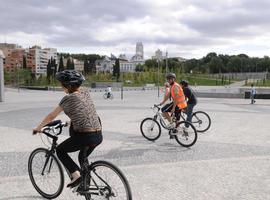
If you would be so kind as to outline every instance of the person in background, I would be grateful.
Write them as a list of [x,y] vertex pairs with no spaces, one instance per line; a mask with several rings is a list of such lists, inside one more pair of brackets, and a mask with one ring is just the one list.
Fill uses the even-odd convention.
[[191,123],[192,116],[193,112],[193,108],[195,107],[197,103],[197,99],[193,91],[189,86],[188,81],[184,80],[183,79],[180,83],[180,84],[182,88],[187,101],[187,106],[186,110],[187,118],[186,120]]
[[110,98],[112,90],[110,86],[108,86],[106,90],[107,92],[107,98]]
[[252,83],[251,85],[251,93],[250,91],[251,104],[254,104],[256,102],[255,99],[256,93],[256,89]]

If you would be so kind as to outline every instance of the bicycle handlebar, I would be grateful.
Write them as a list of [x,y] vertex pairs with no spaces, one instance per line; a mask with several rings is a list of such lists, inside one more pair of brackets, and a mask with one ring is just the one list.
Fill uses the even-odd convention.
[[53,139],[57,139],[57,136],[50,134],[49,131],[53,130],[51,129],[57,130],[55,129],[59,129],[59,132],[55,135],[60,135],[62,132],[62,128],[67,126],[70,124],[67,122],[64,123],[60,120],[56,120],[54,121],[53,121],[44,126],[41,130],[42,133]]

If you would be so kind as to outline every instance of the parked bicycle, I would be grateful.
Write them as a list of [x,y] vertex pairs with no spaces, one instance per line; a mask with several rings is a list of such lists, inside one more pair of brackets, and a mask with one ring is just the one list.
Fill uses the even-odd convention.
[[[210,128],[211,124],[211,119],[209,115],[205,112],[201,111],[197,111],[192,114],[192,118],[191,122],[194,127],[196,128],[197,132],[205,132]],[[184,122],[187,118],[187,116],[185,110],[184,109],[181,113],[181,118]],[[164,122],[164,120],[160,119],[160,123],[163,128],[168,129],[167,125]]]
[[[67,123],[62,123],[61,120],[56,120],[43,127],[42,132],[44,134],[51,139],[51,146],[49,149],[43,148],[36,148],[31,154],[28,161],[28,171],[32,184],[39,194],[44,197],[50,199],[57,198],[62,192],[64,185],[64,175],[62,167],[59,160],[55,155],[58,137],[62,132],[63,127],[67,126]],[[87,200],[104,199],[108,200],[111,199],[117,199],[132,200],[131,190],[128,182],[121,170],[110,162],[104,161],[95,161],[89,165],[87,156],[85,156],[83,164],[80,164],[82,181],[77,187],[73,188],[73,192],[83,197]],[[84,156],[88,149],[86,146]]]
[[141,122],[140,127],[141,132],[143,136],[144,137],[148,140],[153,141],[157,140],[161,135],[161,128],[160,123],[167,131],[168,129],[169,136],[173,138],[181,145],[185,147],[189,147],[195,144],[197,140],[197,132],[195,127],[189,122],[183,120],[183,121],[178,122],[174,116],[173,118],[173,122],[174,120],[173,126],[163,117],[160,106],[154,105],[152,108],[155,114],[153,118],[150,117],[146,118]]
[[112,93],[107,94],[109,93],[107,91],[103,96],[104,99],[111,99],[111,101],[114,97]]

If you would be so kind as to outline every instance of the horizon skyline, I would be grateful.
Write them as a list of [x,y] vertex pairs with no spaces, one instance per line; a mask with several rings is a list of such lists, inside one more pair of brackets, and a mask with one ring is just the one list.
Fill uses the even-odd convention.
[[202,2],[195,0],[188,1],[180,0],[169,0],[165,2],[160,0],[134,1],[116,0],[112,2],[107,0],[93,1],[91,5],[87,0],[61,0],[57,1],[49,0],[45,2],[40,0],[10,0],[0,4],[1,27],[0,32],[0,41],[19,44],[25,47],[34,44],[47,47],[56,47],[60,52],[75,53],[84,53],[89,54],[94,53],[102,55],[123,54],[130,56],[134,54],[136,41],[141,41],[146,46],[144,53],[146,58],[151,58],[157,49],[168,53],[168,57],[200,58],[211,52],[230,55],[246,54],[252,57],[261,57],[270,55],[270,23],[268,19],[270,15],[269,8],[270,2],[266,0],[260,0],[255,3],[251,0],[229,0],[219,1],[209,0]]
[[[119,57],[119,56],[125,54],[129,59],[136,54],[133,53],[127,54],[123,52],[119,54],[116,54],[112,52],[107,54],[101,54],[93,52],[92,53],[78,52],[60,52],[57,47],[53,47],[45,46],[44,47],[38,44],[30,45],[27,47],[25,47],[19,44],[10,42],[4,42],[0,42],[0,44],[3,43],[2,44],[6,43],[7,44],[14,44],[20,46],[25,49],[35,46],[39,46],[44,49],[45,48],[53,48],[57,49],[57,53],[70,54],[94,54],[102,56],[106,56],[110,57],[112,55]],[[213,51],[207,53],[201,57],[195,58],[189,58],[178,56],[168,56],[168,58],[183,58],[188,60],[189,59],[200,59],[204,57],[208,54],[211,53],[215,53],[218,55],[222,55],[235,56],[239,55],[244,54],[251,58],[261,58],[266,57],[264,56],[270,57],[270,55],[252,56],[249,55],[244,53],[232,54],[220,53]],[[150,57],[148,56],[144,56],[147,58],[144,60],[151,59],[153,58],[151,57],[155,55],[155,52],[154,51],[153,53]],[[164,56],[166,55],[166,52],[165,52],[161,50]],[[155,51],[158,50],[157,48]],[[136,47],[136,44],[135,45]]]

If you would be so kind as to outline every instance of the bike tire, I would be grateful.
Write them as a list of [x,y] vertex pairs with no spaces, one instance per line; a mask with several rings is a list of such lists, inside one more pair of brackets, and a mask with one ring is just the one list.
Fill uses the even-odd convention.
[[114,98],[112,93],[111,95],[110,93],[110,97],[108,97],[112,100]]
[[[141,122],[140,126],[140,130],[143,136],[144,137],[148,140],[153,141],[157,140],[160,137],[161,133],[161,128],[159,123],[153,118],[146,118]],[[156,124],[157,128],[157,133],[152,137],[148,136],[150,135],[145,132],[145,131],[145,127],[143,127],[147,125],[147,121],[148,122],[154,123],[153,124],[154,127]],[[147,127],[146,128],[147,129],[151,128],[150,129],[151,133],[153,130],[153,128]]]
[[104,99],[107,99],[107,95],[106,92],[103,96]]
[[[38,193],[45,198],[49,199],[53,199],[58,197],[61,193],[64,187],[64,175],[62,167],[59,161],[56,157],[56,156],[48,152],[50,151],[44,148],[39,148],[37,149],[36,149],[30,154],[28,162],[28,171],[31,182]],[[44,188],[40,188],[40,187],[37,183],[37,181],[34,176],[33,172],[34,166],[33,161],[35,157],[37,157],[38,153],[40,156],[42,152],[45,155],[41,156],[46,158],[45,154],[46,155],[49,155],[49,163],[48,162],[45,169],[46,169],[48,165],[49,165],[50,171],[52,166],[54,163],[59,171],[58,172],[60,176],[59,185],[55,192],[50,193],[46,192]],[[45,164],[45,162],[43,166],[42,164],[44,163],[39,162],[41,166],[41,170],[39,167],[39,171],[42,170]],[[51,160],[51,164],[48,164],[50,163]],[[44,176],[46,175],[41,175]]]
[[[194,145],[196,143],[197,139],[197,132],[196,128],[192,125],[193,124],[187,121],[181,121],[176,124],[176,130],[179,127],[188,125],[189,127],[189,131],[190,133],[192,131],[194,135],[194,138],[192,139],[187,143],[182,142],[182,140],[180,140],[180,136],[176,135],[174,136],[176,141],[177,141],[177,143],[184,147],[190,147]],[[181,135],[183,136],[185,134],[186,139],[187,139],[186,135],[188,132],[185,132]],[[172,131],[171,129],[170,134]]]
[[[210,128],[211,124],[211,119],[209,115],[205,112],[201,111],[196,111],[198,112],[194,112],[192,116],[192,120],[191,120],[193,125],[194,125],[198,133],[199,132],[205,132]],[[201,122],[202,123],[207,124],[206,128],[202,128],[201,130],[200,126],[195,125],[198,123],[200,123],[200,121],[197,120],[199,119],[206,119],[206,122]],[[197,117],[200,115],[204,115],[206,117]]]
[[[98,173],[100,167],[102,170],[102,167],[109,171],[114,172],[114,174],[120,180],[124,187],[124,192],[120,193],[122,194],[127,198],[122,198],[120,199],[132,200],[132,194],[130,186],[128,181],[122,171],[117,167],[111,163],[106,161],[96,161],[89,166],[89,171],[87,175],[85,177],[84,183],[89,183],[89,191],[91,191],[90,187],[94,188],[91,186],[91,182],[95,183],[90,179],[95,179],[92,177],[96,177],[95,184],[97,184],[97,178],[102,183],[106,183],[105,188],[107,187],[107,194],[106,191],[103,191],[104,195],[106,194],[109,195],[115,195],[113,194],[120,195],[119,191],[113,191],[120,187],[117,184],[117,187],[111,187],[110,183],[108,183],[108,179],[114,176],[102,177],[102,175]],[[96,200],[95,195],[91,194],[91,192],[88,193],[90,194],[83,194],[86,200]],[[106,199],[110,199],[112,198],[106,197]],[[104,186],[99,186],[103,188]],[[101,194],[97,195],[98,196]]]

